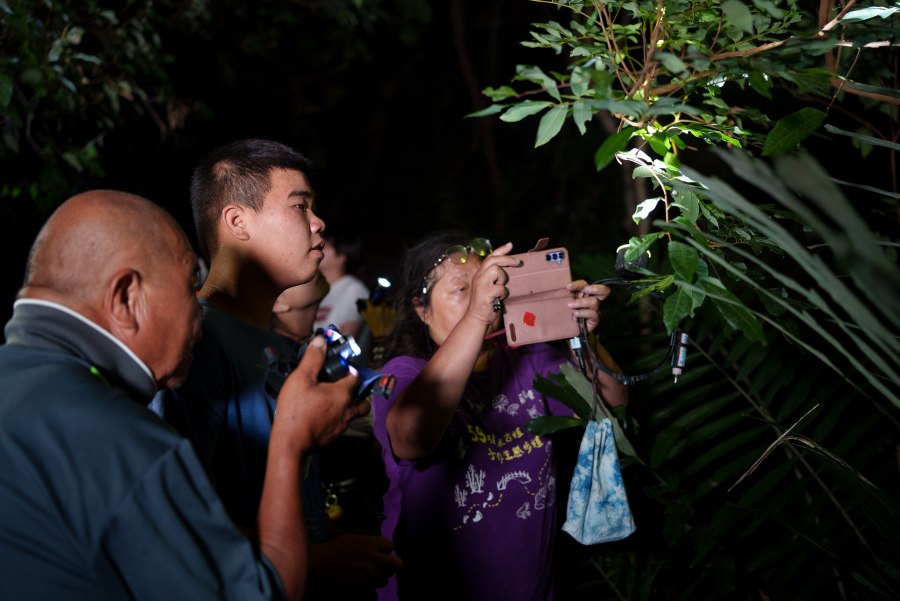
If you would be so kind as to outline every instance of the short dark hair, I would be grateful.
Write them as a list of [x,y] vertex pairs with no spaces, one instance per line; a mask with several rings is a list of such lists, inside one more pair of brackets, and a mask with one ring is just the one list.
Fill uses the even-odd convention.
[[212,152],[194,169],[191,184],[191,200],[193,217],[201,254],[209,260],[218,250],[217,223],[222,210],[228,204],[237,204],[258,211],[271,187],[271,171],[275,169],[296,170],[308,176],[313,167],[312,162],[294,149],[279,142],[261,139],[246,139],[233,142],[218,148]]
[[420,319],[415,309],[414,300],[417,299],[427,307],[429,295],[423,295],[422,289],[425,279],[433,268],[435,263],[451,245],[464,244],[474,237],[464,231],[441,231],[423,238],[405,251],[401,265],[400,281],[393,296],[393,305],[396,312],[395,324],[386,342],[385,360],[401,355],[407,355],[425,358],[431,357],[435,349],[427,328]]

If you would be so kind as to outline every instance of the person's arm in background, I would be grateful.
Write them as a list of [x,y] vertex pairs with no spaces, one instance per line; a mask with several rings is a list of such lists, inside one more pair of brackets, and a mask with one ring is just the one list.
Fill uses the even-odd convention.
[[[595,386],[602,399],[611,407],[627,405],[629,400],[629,396],[628,387],[602,371],[596,371]],[[590,343],[598,361],[599,361],[608,369],[614,372],[621,374],[622,370],[606,349],[595,336],[590,336]]]

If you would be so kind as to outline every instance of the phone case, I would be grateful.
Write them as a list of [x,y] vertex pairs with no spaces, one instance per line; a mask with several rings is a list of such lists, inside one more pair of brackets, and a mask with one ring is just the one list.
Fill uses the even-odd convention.
[[522,260],[522,266],[505,268],[509,278],[507,285],[509,295],[504,302],[504,323],[508,342],[512,347],[574,337],[579,333],[578,323],[572,316],[572,310],[567,305],[574,296],[565,288],[572,280],[568,254],[565,248],[558,248],[535,250],[513,256]]

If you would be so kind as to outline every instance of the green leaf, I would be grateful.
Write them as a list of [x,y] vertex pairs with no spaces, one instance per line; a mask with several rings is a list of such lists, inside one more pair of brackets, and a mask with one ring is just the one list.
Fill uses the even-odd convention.
[[649,198],[638,204],[632,217],[633,221],[636,223],[640,223],[640,221],[649,217],[649,216],[663,198],[661,197],[657,197],[653,198]]
[[67,43],[74,45],[80,44],[84,34],[84,29],[80,27],[75,26],[68,30],[65,40]]
[[790,151],[819,128],[824,121],[825,113],[817,109],[809,107],[805,107],[779,120],[765,139],[763,151],[763,156],[775,156]]
[[73,152],[67,151],[62,154],[63,160],[79,173],[83,171],[83,166],[78,158]]
[[672,450],[678,442],[682,440],[684,429],[679,427],[671,427],[663,430],[655,436],[650,456],[650,466],[655,469],[664,463],[669,457]]
[[648,110],[649,106],[646,102],[635,100],[610,100],[603,99],[599,100],[593,100],[587,101],[594,111],[606,110],[612,113],[619,113],[634,118],[639,118]]
[[61,77],[59,80],[61,84],[73,94],[77,94],[77,90],[75,85],[72,81],[65,77]]
[[665,156],[669,149],[670,142],[666,136],[660,132],[658,132],[651,137],[647,138],[647,141],[653,150],[660,156]]
[[765,74],[763,72],[756,70],[750,72],[748,80],[752,88],[758,93],[768,99],[773,98],[770,90],[771,85]]
[[653,57],[660,61],[665,68],[672,74],[679,75],[687,72],[687,68],[683,61],[680,58],[669,52],[656,52]]
[[686,217],[690,223],[696,223],[701,211],[701,204],[698,195],[690,189],[686,187],[679,187],[672,190],[672,200],[671,204],[682,209],[682,215]]
[[572,74],[570,80],[570,88],[573,94],[578,97],[583,97],[590,88],[591,78],[591,71],[578,66],[577,66],[572,70]]
[[585,422],[577,418],[558,416],[541,416],[533,419],[526,423],[526,429],[531,433],[537,435],[545,435],[555,433],[555,432],[574,427],[585,427]]
[[785,11],[781,9],[776,6],[775,2],[768,0],[753,0],[754,5],[765,10],[768,14],[777,19],[783,18]]
[[752,34],[754,30],[753,23],[753,16],[749,8],[742,2],[738,0],[725,0],[722,4],[722,10],[726,21],[740,30]]
[[519,65],[517,68],[517,77],[527,80],[542,86],[555,100],[562,101],[557,87],[556,81],[544,73],[539,67]]
[[[846,181],[834,178],[831,178],[831,181],[842,186],[850,187],[867,191],[878,195],[900,200],[900,193],[894,193],[884,189],[866,185]],[[865,154],[863,156],[865,159]]]
[[700,260],[699,252],[695,248],[673,239],[668,245],[668,257],[675,273],[680,279],[688,283],[692,282]]
[[471,118],[487,116],[491,115],[496,114],[502,111],[507,107],[503,105],[493,104],[486,108],[469,114],[465,115],[465,118]]
[[894,6],[890,7],[867,7],[855,9],[847,12],[842,19],[842,22],[861,21],[876,18],[886,19],[899,12],[900,12],[900,6]]
[[591,418],[591,403],[592,398],[589,386],[586,392],[578,390],[576,386],[566,379],[565,374],[549,374],[547,378],[537,373],[533,382],[535,390],[546,396],[555,398],[571,409],[583,422]]
[[650,280],[652,283],[644,285],[643,284],[649,280],[638,280],[642,283],[643,287],[634,292],[629,302],[631,302],[656,292],[663,292],[672,285],[674,284],[675,276],[670,274],[662,277],[655,281]]
[[645,253],[649,253],[649,249],[666,233],[662,232],[656,232],[639,237],[632,237],[629,241],[624,258],[628,262],[635,262]]
[[626,146],[636,128],[628,126],[618,132],[606,138],[594,155],[594,161],[597,171],[600,171],[610,164],[617,153],[623,150]]
[[73,58],[81,61],[99,65],[103,64],[102,63],[101,59],[93,55],[89,55],[81,52],[73,53]]
[[591,120],[593,113],[589,106],[583,102],[579,101],[572,104],[572,114],[573,120],[579,131],[583,136],[586,132],[586,123]]
[[900,90],[881,86],[870,85],[852,81],[845,81],[844,86],[858,91],[882,95],[900,99]]
[[886,147],[900,152],[900,144],[886,140],[840,129],[829,124],[824,125],[824,129],[830,133],[846,136],[858,140],[874,145]]
[[[593,417],[597,418],[606,417],[611,421],[617,448],[620,454],[634,459],[641,463],[644,463],[638,456],[633,446],[624,433],[617,416],[602,401],[596,403],[595,407],[597,414]],[[589,398],[593,404],[593,385],[580,370],[570,363],[565,363],[560,366],[560,374],[568,385],[583,399],[586,405]]]
[[552,102],[546,101],[526,101],[519,104],[511,106],[508,110],[499,117],[503,122],[517,122],[527,117],[535,114],[550,106],[554,106]]
[[663,156],[663,161],[665,164],[676,168],[680,167],[681,163],[678,155],[674,152],[668,152]]
[[536,148],[546,143],[558,134],[561,129],[566,117],[568,113],[568,105],[557,105],[548,111],[543,115],[539,124],[535,145]]
[[691,314],[693,306],[693,301],[692,296],[689,291],[679,287],[673,294],[666,299],[663,309],[663,320],[668,332],[672,332],[678,325],[682,321]]
[[499,101],[518,96],[516,90],[510,86],[502,86],[497,88],[488,87],[483,90],[482,93],[493,101]]
[[60,40],[55,40],[52,45],[48,53],[47,58],[47,62],[54,63],[58,61],[60,57],[63,50],[63,46]]
[[713,302],[721,315],[732,328],[743,333],[746,338],[751,341],[766,344],[761,325],[754,315],[743,305],[739,299],[716,278],[706,277],[700,279],[699,282]]

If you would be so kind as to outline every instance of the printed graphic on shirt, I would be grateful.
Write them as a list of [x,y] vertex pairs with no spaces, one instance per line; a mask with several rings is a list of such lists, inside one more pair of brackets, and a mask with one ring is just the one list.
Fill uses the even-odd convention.
[[[467,525],[490,519],[492,511],[502,506],[505,501],[521,503],[513,512],[519,519],[528,520],[537,512],[542,512],[552,505],[555,497],[555,479],[551,474],[551,442],[526,430],[524,424],[527,420],[517,420],[518,425],[507,431],[489,431],[482,424],[491,422],[490,416],[479,423],[472,414],[461,416],[467,430],[467,438],[459,443],[460,459],[465,459],[469,464],[454,488],[454,501],[460,512],[457,530]],[[504,394],[494,397],[489,412],[511,416],[526,416],[529,420],[547,413],[541,406],[542,400],[532,389],[521,391],[514,403]],[[512,493],[515,499],[521,499],[523,491],[527,499],[523,501],[507,501]],[[479,414],[476,406],[474,416]]]
[[317,310],[315,319],[315,323],[319,323],[327,321],[332,310],[332,306],[326,306],[320,305]]

